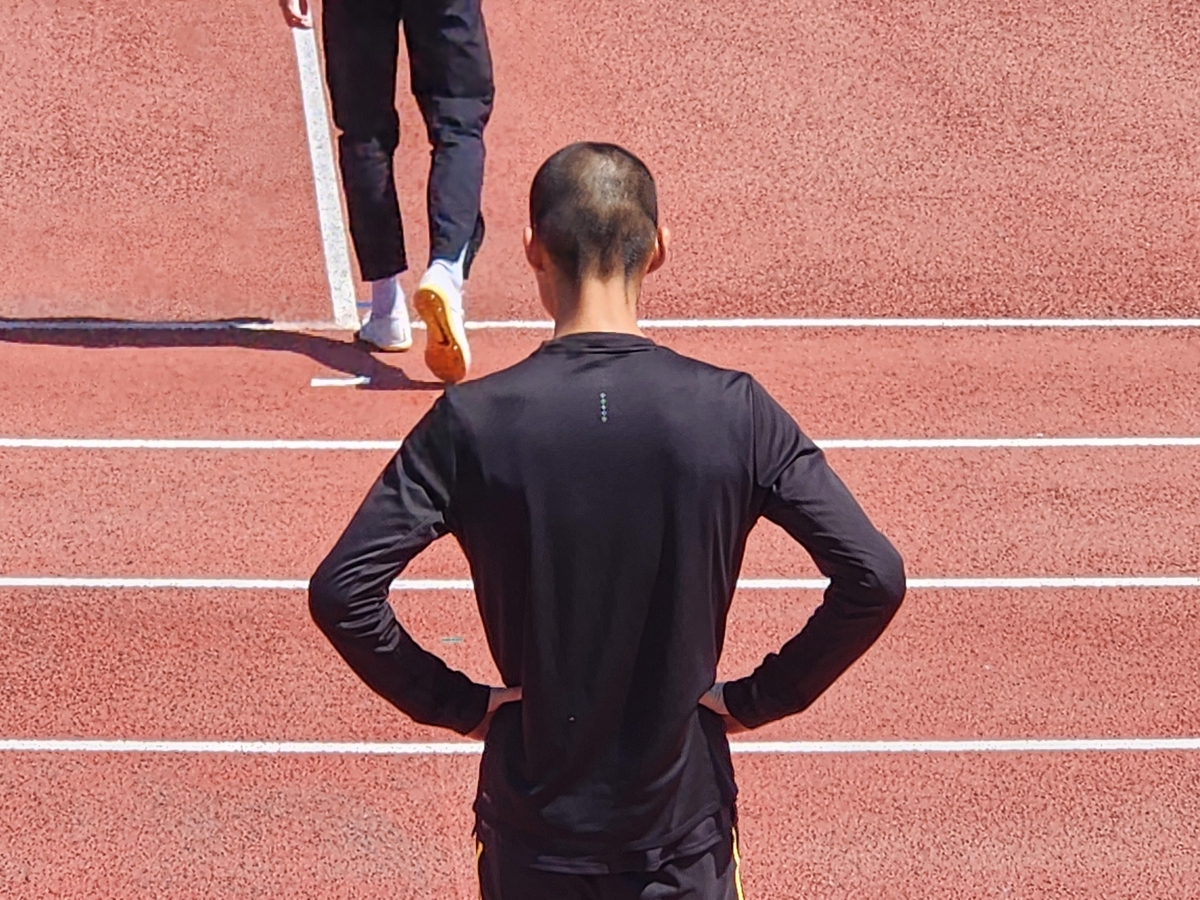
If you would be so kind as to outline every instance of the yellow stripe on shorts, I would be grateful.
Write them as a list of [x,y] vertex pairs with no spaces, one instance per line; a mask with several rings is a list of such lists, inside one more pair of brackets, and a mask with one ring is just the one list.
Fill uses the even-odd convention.
[[741,877],[741,859],[736,828],[732,828],[733,844],[733,854],[735,869],[735,886],[738,900],[744,900],[744,895]]

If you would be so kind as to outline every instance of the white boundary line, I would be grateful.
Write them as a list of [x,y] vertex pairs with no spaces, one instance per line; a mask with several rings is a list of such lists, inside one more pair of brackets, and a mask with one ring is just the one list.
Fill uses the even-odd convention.
[[[308,581],[300,579],[228,578],[183,577],[179,578],[125,577],[0,576],[0,589],[50,589],[280,591],[302,591],[308,589]],[[967,590],[1126,589],[1200,589],[1200,575],[1182,575],[1168,576],[1146,575],[1142,576],[1074,576],[909,578],[907,583],[909,590]],[[741,590],[823,590],[829,581],[821,578],[741,578],[736,585]],[[397,579],[390,588],[395,591],[473,590],[471,579]]]
[[[315,141],[320,142],[324,133],[326,162],[320,163],[314,156],[314,174],[319,167],[326,173],[318,182],[318,205],[335,316],[343,316],[333,321],[292,322],[202,322],[11,319],[0,321],[0,333],[14,331],[188,331],[239,330],[264,331],[343,331],[357,328],[357,302],[350,273],[348,251],[332,157],[332,147],[327,130],[322,131],[318,122]],[[779,318],[758,318],[643,319],[638,324],[649,330],[734,329],[770,329],[787,330],[861,329],[880,330],[902,329],[1061,330],[1095,329],[1176,330],[1200,329],[1200,318],[1127,319],[1007,318]],[[548,320],[482,320],[465,322],[466,329],[479,331],[506,330],[547,331],[553,327]],[[319,91],[319,71],[307,77],[302,65],[301,78],[316,77]],[[321,211],[330,209],[337,214],[328,220]],[[303,39],[296,37],[297,53],[300,57]],[[412,323],[414,330],[426,327],[419,319]]]
[[369,385],[371,381],[370,376],[349,376],[345,377],[313,377],[310,382],[310,387],[317,388],[346,387],[365,385]]
[[786,328],[801,329],[856,328],[879,329],[1018,329],[1158,328],[1181,329],[1200,328],[1200,318],[1126,319],[1051,318],[862,318],[846,317],[842,318],[756,318],[734,319],[669,319],[647,320],[644,324],[648,327],[664,329],[709,328]]
[[[1200,329],[1200,318],[1127,319],[1077,318],[920,318],[853,317],[801,318],[778,317],[774,318],[692,318],[639,320],[639,326],[649,329],[944,329],[1155,329]],[[464,323],[466,328],[472,330],[550,330],[553,326],[551,322],[543,320],[484,320]],[[414,327],[423,327],[423,323],[414,323]]]
[[317,208],[334,321],[341,328],[356,328],[359,322],[346,233],[342,215],[341,201],[320,64],[314,30],[310,28],[292,28],[316,196]]
[[[354,755],[423,756],[479,755],[484,745],[477,742],[409,743],[130,740],[114,739],[0,739],[0,752],[53,753],[233,754],[240,755]],[[730,741],[730,750],[735,754],[805,755],[816,754],[906,754],[982,753],[1189,752],[1200,750],[1200,738],[1034,739],[887,741],[813,741],[779,742]]]
[[[116,450],[288,451],[397,451],[402,443],[398,440],[141,438],[0,437],[0,449]],[[828,450],[882,450],[993,449],[1140,448],[1200,447],[1200,436],[1159,436],[1053,437],[1036,436],[1032,437],[954,438],[857,438],[816,440],[819,446]],[[314,379],[310,382],[313,387],[340,386],[369,383],[369,377]]]
[[274,451],[396,451],[402,442],[394,440],[229,439],[121,438],[0,438],[0,449],[116,450],[129,450]]
[[1094,437],[1036,437],[875,439],[836,439],[817,441],[823,449],[1021,449],[1048,448],[1138,448],[1161,447],[1200,447],[1200,436],[1116,436]]

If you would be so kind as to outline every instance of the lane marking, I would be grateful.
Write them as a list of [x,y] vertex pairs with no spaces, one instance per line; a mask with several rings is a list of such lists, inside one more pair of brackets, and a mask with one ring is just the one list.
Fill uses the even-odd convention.
[[[349,267],[350,263],[327,119],[310,132],[310,153],[314,155],[314,180],[319,167],[324,173],[317,183],[319,215],[335,317],[333,321],[288,322],[267,320],[198,322],[124,321],[76,319],[0,319],[0,332],[77,330],[100,331],[199,331],[222,330],[301,331],[343,331],[357,329],[357,302]],[[866,317],[818,318],[780,318],[698,318],[638,320],[641,327],[654,330],[724,329],[813,330],[867,329],[874,330],[909,329],[941,330],[966,329],[994,330],[1015,329],[1077,330],[1081,329],[1200,330],[1200,318],[1089,318],[870,318]],[[546,320],[478,320],[464,323],[469,331],[551,331],[553,324]],[[302,65],[301,79],[313,78],[321,92],[319,70],[307,76]],[[313,150],[312,133],[319,143],[324,136],[323,149]],[[297,36],[297,55],[311,51],[299,49],[306,42]],[[320,105],[316,111],[324,117],[323,95],[319,96]],[[426,328],[419,319],[411,324],[414,329]],[[307,121],[310,103],[306,93],[305,108]],[[326,218],[325,209],[337,214]]]
[[835,439],[815,442],[824,449],[968,449],[1105,448],[1193,447],[1200,446],[1200,436],[1122,436],[1100,437],[1055,437],[1035,436],[1030,437],[878,439]]
[[0,438],[0,449],[135,450],[183,450],[228,451],[258,450],[271,451],[395,451],[401,446],[398,440],[340,440],[278,439],[262,440],[256,439],[116,438]]
[[372,382],[369,376],[351,376],[349,377],[313,377],[310,382],[310,386],[314,388],[339,387],[346,387],[362,385],[368,385]]
[[[1200,318],[1125,319],[1079,318],[918,318],[856,317],[802,318],[773,318],[692,318],[639,320],[639,327],[651,329],[986,329],[1082,329],[1105,328],[1134,329],[1200,329]],[[465,323],[469,330],[551,330],[554,323],[544,320],[486,320]]]
[[[1073,576],[908,578],[907,583],[909,589],[924,590],[1011,590],[1193,588],[1200,587],[1200,576]],[[742,590],[822,590],[828,586],[828,579],[785,579],[749,578],[739,580],[738,588]]]
[[[0,752],[47,753],[107,753],[277,755],[353,755],[422,756],[479,755],[484,744],[476,742],[399,743],[329,742],[137,740],[113,739],[0,739]],[[730,751],[735,754],[809,755],[824,754],[1069,753],[1156,752],[1192,752],[1200,750],[1200,738],[1176,738],[937,740],[911,741],[806,741],[788,742],[730,741]]]
[[[397,451],[402,443],[396,440],[135,438],[0,437],[0,449],[123,450],[148,450],[371,451]],[[857,438],[819,439],[814,441],[824,450],[927,450],[950,449],[1063,449],[1080,448],[1115,449],[1200,447],[1200,436],[1145,436],[1055,437],[1036,436],[1032,437]],[[370,383],[368,376],[348,378],[313,378],[312,387],[343,386]]]
[[[128,577],[6,576],[0,576],[0,589],[72,589],[143,590],[301,591],[309,588],[307,579],[226,578],[185,577],[177,578]],[[907,585],[910,590],[964,590],[1185,589],[1200,588],[1200,575],[1146,575],[1142,576],[1073,576],[908,578]],[[825,578],[742,578],[736,583],[739,590],[822,590],[829,584]],[[471,579],[397,579],[390,588],[395,591],[473,590]]]
[[334,322],[339,328],[356,329],[359,323],[354,285],[351,273],[347,236],[343,220],[339,185],[325,100],[324,84],[313,28],[292,28],[316,198],[317,209]]

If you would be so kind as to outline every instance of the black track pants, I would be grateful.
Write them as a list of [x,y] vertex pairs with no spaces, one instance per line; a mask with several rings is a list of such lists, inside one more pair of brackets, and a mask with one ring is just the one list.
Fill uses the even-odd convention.
[[428,189],[431,259],[457,259],[466,249],[466,272],[484,236],[480,202],[485,156],[483,133],[491,113],[494,93],[491,59],[480,0],[325,0],[322,21],[327,76],[335,124],[339,132],[339,160],[347,201],[351,236],[364,280],[379,280],[408,268],[393,172],[393,156],[399,140],[399,120],[395,105],[399,31],[403,27],[410,64],[411,89],[420,107],[433,151]]

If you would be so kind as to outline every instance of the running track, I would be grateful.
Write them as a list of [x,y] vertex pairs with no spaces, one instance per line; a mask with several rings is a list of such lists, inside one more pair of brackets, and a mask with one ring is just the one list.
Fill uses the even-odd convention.
[[[793,412],[904,553],[918,586],[881,642],[806,714],[746,737],[771,753],[739,752],[747,894],[753,898],[1200,897],[1200,667],[1193,648],[1200,642],[1200,332],[1197,328],[901,327],[897,317],[1137,318],[1196,316],[1200,16],[1180,0],[1047,8],[1042,4],[824,2],[709,3],[494,0],[489,8],[499,87],[485,202],[490,234],[470,296],[471,318],[501,323],[538,318],[517,252],[524,185],[543,156],[568,140],[594,136],[629,143],[658,171],[678,254],[646,298],[648,317],[873,316],[885,327],[666,328],[652,333],[678,350],[751,371]],[[355,681],[310,626],[300,589],[396,443],[437,394],[418,355],[370,358],[328,324],[355,289],[336,259],[339,218],[322,199],[320,151],[312,159],[296,51],[271,2],[53,5],[19,0],[0,59],[3,185],[0,194],[0,438],[0,892],[16,897],[475,897],[468,811],[476,763],[471,746],[401,719]],[[774,528],[753,535],[723,667],[737,675],[799,628],[819,597],[811,564]],[[415,562],[392,601],[418,638],[479,679],[493,673],[467,591],[465,561],[445,542]],[[521,359],[545,331],[484,328],[473,333],[480,374]],[[419,161],[399,175],[418,259],[423,140],[411,101],[402,98],[407,158]],[[160,325],[264,318],[265,329]],[[76,315],[120,320],[118,328],[47,321]],[[269,320],[321,325],[279,331]]]

